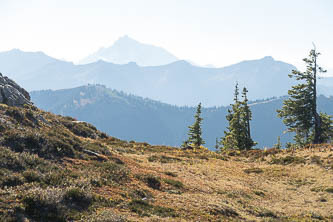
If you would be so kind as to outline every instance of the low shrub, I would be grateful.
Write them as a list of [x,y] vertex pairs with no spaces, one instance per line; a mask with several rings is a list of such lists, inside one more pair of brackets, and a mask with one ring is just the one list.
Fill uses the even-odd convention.
[[24,181],[24,177],[23,177],[19,174],[12,174],[1,178],[0,180],[1,184],[1,187],[6,187],[4,186],[11,187],[18,186],[24,184],[25,180]]
[[180,189],[184,188],[184,186],[182,182],[170,179],[164,179],[163,181],[168,184],[178,189]]
[[84,149],[88,150],[101,154],[108,156],[112,155],[111,154],[110,150],[105,146],[102,144],[98,142],[93,143],[89,142],[90,143],[87,143],[83,145]]
[[286,165],[293,164],[304,164],[306,162],[304,158],[302,157],[293,156],[287,155],[289,156],[279,158],[273,157],[272,158],[271,162],[269,163],[274,164]]
[[163,217],[176,217],[178,216],[175,211],[174,209],[160,206],[154,206],[150,204],[146,201],[140,200],[132,200],[128,205],[132,212],[134,212],[140,215],[141,216],[149,216],[152,214],[157,215]]
[[139,190],[137,189],[133,191],[130,195],[132,199],[152,199],[153,197],[152,193],[147,190]]
[[329,187],[331,188],[326,188],[325,191],[329,193],[333,193],[333,187]]
[[258,196],[264,197],[265,195],[265,193],[261,191],[256,190],[252,192],[254,193],[254,194]]
[[36,189],[32,190],[23,198],[23,202],[25,211],[25,214],[35,220],[39,221],[62,222],[67,221],[66,215],[66,211],[67,211],[66,207],[61,204],[63,193],[60,189],[51,188],[44,190],[36,188]]
[[79,214],[83,211],[87,210],[91,205],[93,201],[89,190],[85,190],[75,187],[70,187],[65,190],[58,188],[47,187],[47,189],[35,188],[31,190],[24,196],[22,200],[24,208],[24,213],[33,219],[37,221],[63,222],[68,221],[78,220],[80,218]]
[[0,147],[0,168],[2,169],[6,169],[17,172],[20,171],[31,168],[35,168],[37,166],[41,166],[45,167],[49,164],[44,160],[40,158],[36,155],[33,155],[25,152],[19,153],[13,152],[10,148]]
[[29,182],[40,182],[42,179],[42,174],[41,176],[40,172],[32,170],[26,170],[28,171],[24,171],[22,174],[26,181]]
[[128,178],[129,172],[130,171],[123,166],[124,165],[117,164],[113,162],[109,161],[105,162],[95,162],[95,165],[100,172],[101,174],[101,179],[103,180],[103,184],[105,185],[113,183],[117,183],[120,184],[125,182],[128,181],[129,177]]
[[167,175],[173,177],[177,177],[178,175],[177,174],[173,172],[168,171],[164,173]]
[[152,212],[156,215],[163,217],[177,217],[178,215],[175,211],[174,209],[166,207],[158,206],[154,206],[154,211]]
[[238,217],[239,215],[235,210],[228,206],[215,206],[214,208],[210,209],[209,213],[212,215],[218,216],[233,217]]
[[161,185],[160,178],[153,176],[150,175],[146,177],[145,180],[148,186],[154,189],[155,189],[159,190],[161,187]]
[[96,139],[97,137],[96,133],[97,129],[91,125],[86,123],[76,123],[71,129],[71,130],[75,135],[87,138]]
[[23,152],[23,151],[36,154],[41,157],[48,159],[63,157],[67,156],[68,157],[74,157],[75,155],[74,149],[72,144],[68,143],[68,140],[59,139],[57,136],[51,137],[44,135],[32,133],[24,133],[22,134],[12,134],[8,135],[4,138],[3,145],[9,147],[17,152]]
[[141,216],[150,216],[150,214],[153,208],[154,207],[147,202],[148,201],[140,200],[132,200],[128,205],[131,211],[136,213],[140,215]]
[[22,123],[25,118],[24,112],[20,111],[19,109],[15,107],[11,107],[10,109],[7,109],[5,113],[6,115],[11,117],[15,119],[17,122]]
[[181,159],[173,157],[171,157],[163,155],[159,156],[161,155],[153,155],[149,157],[148,160],[150,162],[154,162],[169,163],[180,161],[181,161]]
[[244,172],[248,174],[252,173],[259,174],[265,172],[260,168],[247,168],[249,169],[245,169]]
[[160,178],[153,175],[136,175],[137,178],[142,181],[146,183],[149,187],[154,189],[159,190],[161,189],[161,180]]
[[311,159],[311,163],[317,164],[318,165],[322,165],[323,161],[321,160],[320,156],[312,156]]
[[74,188],[69,188],[65,193],[63,198],[67,206],[71,206],[71,208],[81,209],[80,210],[86,209],[91,205],[92,201],[92,196],[86,191],[76,187],[72,187]]
[[265,209],[262,210],[257,213],[257,216],[262,217],[264,217],[277,218],[276,214],[273,212],[269,210]]
[[109,209],[106,209],[101,211],[93,213],[92,215],[84,219],[83,221],[92,222],[127,222],[127,221],[126,217],[119,215],[113,210]]

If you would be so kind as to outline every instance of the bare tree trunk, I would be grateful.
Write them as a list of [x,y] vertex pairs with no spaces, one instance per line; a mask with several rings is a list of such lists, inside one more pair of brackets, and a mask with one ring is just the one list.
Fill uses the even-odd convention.
[[313,142],[314,144],[318,144],[321,142],[320,139],[321,135],[320,137],[321,132],[320,131],[321,127],[321,123],[319,114],[317,112],[317,75],[317,55],[315,49],[314,51],[314,71],[313,69],[314,74],[314,78],[313,83],[314,83],[313,90],[313,105],[312,109],[314,117],[314,137]]

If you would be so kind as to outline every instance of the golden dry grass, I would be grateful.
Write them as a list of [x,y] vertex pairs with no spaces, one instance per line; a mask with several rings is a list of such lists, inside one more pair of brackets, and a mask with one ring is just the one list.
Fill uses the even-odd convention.
[[[209,157],[211,155],[209,151],[195,153],[191,151],[167,150],[159,149],[158,154],[147,151],[139,154],[123,154],[129,159],[137,161],[133,164],[127,163],[134,173],[158,175],[163,178],[172,178],[164,172],[173,172],[178,175],[175,179],[181,181],[185,187],[181,194],[152,190],[157,205],[171,206],[178,212],[180,216],[171,220],[178,221],[207,221],[228,220],[263,221],[267,220],[308,221],[320,219],[329,221],[333,219],[333,194],[324,191],[333,185],[333,159],[333,152],[328,149],[324,152],[318,149],[308,150],[300,150],[293,152],[282,151],[277,154],[251,160],[247,157],[238,156],[223,160]],[[287,165],[271,164],[272,159],[284,158],[289,156],[298,157],[305,163],[291,163]],[[168,163],[147,160],[153,155],[162,155],[182,159]],[[152,217],[140,218],[132,214],[129,218],[140,221],[151,221],[157,218]],[[230,209],[238,214],[227,217],[229,213],[223,213],[223,209]],[[194,158],[198,156],[207,155],[209,160]],[[313,161],[314,157],[323,161],[322,165]],[[171,218],[163,218],[167,221]]]
[[[296,150],[254,150],[242,152],[232,150],[217,154],[206,149],[183,150],[166,146],[152,146],[146,143],[128,142],[107,136],[89,124],[78,122],[69,117],[63,117],[44,112],[34,107],[14,108],[0,105],[0,191],[0,221],[35,221],[59,221],[55,215],[47,214],[47,207],[55,207],[64,221],[222,221],[333,221],[333,147],[328,144]],[[64,196],[68,191],[88,202],[86,208],[80,208],[65,201]],[[48,199],[47,193],[54,194],[53,199]],[[38,194],[45,194],[42,199]],[[17,144],[17,140],[24,141]]]

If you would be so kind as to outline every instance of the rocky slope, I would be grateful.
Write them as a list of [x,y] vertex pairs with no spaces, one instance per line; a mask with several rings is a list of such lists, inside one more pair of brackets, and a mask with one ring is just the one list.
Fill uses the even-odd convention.
[[0,72],[0,103],[2,103],[11,106],[22,106],[26,104],[32,104],[30,101],[30,96],[28,92],[22,88],[12,80],[7,77],[3,76]]

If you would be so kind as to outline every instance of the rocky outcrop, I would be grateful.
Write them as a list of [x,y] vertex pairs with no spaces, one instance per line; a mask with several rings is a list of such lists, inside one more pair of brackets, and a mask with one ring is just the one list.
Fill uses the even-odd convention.
[[7,77],[4,77],[0,72],[0,103],[6,104],[10,106],[17,106],[21,107],[26,104],[33,104],[30,100],[30,96],[28,92],[22,88],[12,80]]

